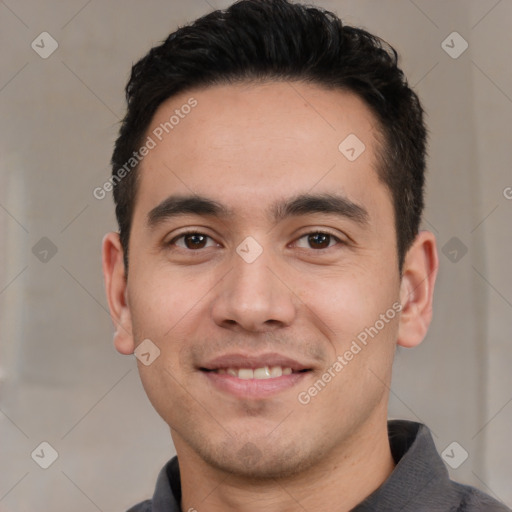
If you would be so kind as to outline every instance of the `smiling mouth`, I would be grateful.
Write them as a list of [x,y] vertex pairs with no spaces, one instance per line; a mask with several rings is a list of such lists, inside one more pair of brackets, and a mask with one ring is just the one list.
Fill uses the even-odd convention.
[[236,378],[244,380],[262,380],[276,378],[293,374],[305,373],[311,371],[310,369],[293,370],[289,367],[277,366],[264,366],[257,368],[237,368],[233,367],[213,369],[201,368],[199,369],[204,372],[214,373],[220,375],[229,375]]

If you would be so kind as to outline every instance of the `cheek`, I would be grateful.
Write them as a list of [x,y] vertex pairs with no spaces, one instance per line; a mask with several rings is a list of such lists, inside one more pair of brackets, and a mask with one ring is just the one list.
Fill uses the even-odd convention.
[[[140,272],[132,283],[133,288],[129,291],[130,307],[132,315],[133,331],[136,345],[148,338],[157,345],[160,355],[150,367],[140,367],[142,379],[147,381],[148,385],[162,385],[168,379],[167,386],[177,384],[170,378],[168,373],[183,378],[192,366],[190,351],[191,343],[200,339],[199,332],[209,332],[208,329],[202,330],[201,326],[209,316],[208,309],[211,296],[208,292],[212,290],[216,281],[203,274],[193,276],[187,275],[183,272],[171,272],[167,269],[160,269],[155,265],[151,271]],[[148,368],[154,369],[154,372],[147,372]]]
[[343,270],[336,272],[331,272],[326,275],[311,277],[306,280],[301,276],[302,282],[300,288],[302,290],[301,297],[303,301],[320,319],[326,323],[326,327],[332,329],[335,333],[350,332],[351,326],[357,326],[363,324],[372,314],[375,307],[376,295],[370,291],[365,275]]
[[135,331],[146,337],[154,336],[158,340],[172,335],[194,310],[201,307],[201,299],[208,288],[205,280],[191,279],[185,279],[178,273],[154,268],[138,273],[134,271],[133,275],[138,277],[131,284],[129,288],[129,299]]
[[[319,279],[310,279],[301,285],[303,303],[307,306],[304,311],[312,311],[311,321],[317,324],[332,342],[337,353],[344,351],[355,340],[359,338],[362,342],[376,338],[393,340],[396,335],[398,320],[398,315],[393,306],[399,298],[399,285],[396,279],[388,273],[387,277],[377,279],[378,273],[369,273],[367,267],[359,272],[342,272],[332,273]],[[384,271],[381,276],[387,276]]]

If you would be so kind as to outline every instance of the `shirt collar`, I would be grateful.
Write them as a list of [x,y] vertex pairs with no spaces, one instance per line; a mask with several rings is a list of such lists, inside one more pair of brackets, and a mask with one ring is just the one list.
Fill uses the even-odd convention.
[[442,460],[438,454],[429,429],[424,425],[416,422],[401,420],[389,420],[388,425],[388,435],[392,454],[396,464],[392,473],[385,482],[362,502],[351,511],[354,512],[368,512],[378,510],[399,510],[403,512],[414,512],[421,509],[422,504],[436,496],[442,497],[443,501],[449,499],[453,492],[448,472]]
[[[418,510],[418,506],[426,496],[439,495],[446,497],[450,492],[450,482],[447,470],[435,447],[430,431],[426,426],[416,422],[401,420],[389,420],[388,425],[388,434],[391,450],[396,466],[387,480],[361,503],[354,508],[351,512],[372,512],[376,510],[399,510],[403,512],[413,512]],[[180,472],[177,457],[173,457],[164,467],[159,474],[152,502],[152,512],[180,512],[181,490]]]
[[181,512],[180,504],[181,500],[181,482],[178,461],[176,455],[165,465],[159,473],[152,501],[152,512]]

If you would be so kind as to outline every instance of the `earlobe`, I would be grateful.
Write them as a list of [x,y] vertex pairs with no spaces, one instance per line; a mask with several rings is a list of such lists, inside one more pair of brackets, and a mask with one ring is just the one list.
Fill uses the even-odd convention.
[[115,348],[121,353],[127,355],[132,354],[134,350],[134,342],[132,332],[131,315],[127,299],[127,284],[123,256],[123,252],[118,233],[111,232],[105,235],[102,245],[102,264],[107,298],[112,320],[115,326],[114,343]]
[[421,231],[407,253],[404,264],[400,292],[402,310],[400,318],[398,338],[398,345],[409,348],[417,346],[425,337],[432,318],[433,293],[439,264],[434,234],[427,231]]

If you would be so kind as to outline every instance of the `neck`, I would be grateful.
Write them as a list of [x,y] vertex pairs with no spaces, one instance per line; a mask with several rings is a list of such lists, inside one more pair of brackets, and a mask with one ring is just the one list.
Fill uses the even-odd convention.
[[239,476],[222,472],[206,463],[178,437],[175,441],[180,466],[182,493],[182,511],[235,512],[255,512],[264,508],[268,512],[294,512],[299,509],[310,510],[321,510],[325,512],[348,512],[373,492],[389,477],[395,466],[391,453],[387,432],[386,418],[377,425],[367,425],[320,463],[304,472],[286,478],[255,482]]

